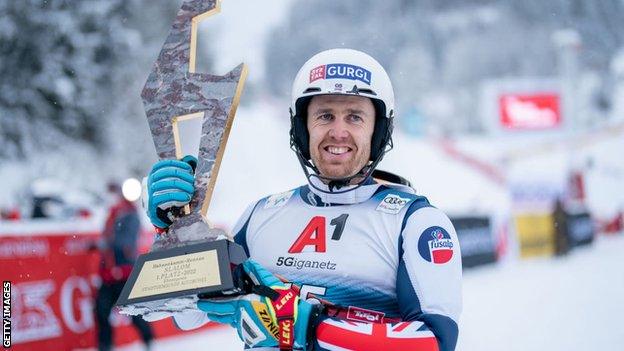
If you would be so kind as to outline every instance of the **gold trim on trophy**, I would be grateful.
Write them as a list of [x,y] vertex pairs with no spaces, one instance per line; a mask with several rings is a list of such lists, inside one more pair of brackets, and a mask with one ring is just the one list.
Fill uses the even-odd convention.
[[[212,171],[213,174],[218,174],[225,150],[233,122],[240,100],[248,72],[247,66],[246,64],[242,64],[241,76],[238,82],[236,90],[228,116],[223,134]],[[205,199],[200,212],[206,217],[211,200],[217,177],[211,177],[207,186]]]
[[[172,127],[174,139],[176,158],[180,160],[182,158],[187,155],[183,155],[182,145],[180,137],[179,122],[187,121],[192,119],[199,118],[203,118],[205,112],[195,112],[197,113],[185,114],[187,115],[176,116],[172,118]],[[198,155],[192,155],[196,157]]]
[[216,0],[215,7],[211,10],[196,16],[192,18],[191,23],[190,53],[189,62],[189,73],[195,73],[196,54],[197,44],[197,29],[199,22],[211,16],[220,12],[221,8],[221,0]]
[[[174,138],[175,151],[177,159],[181,159],[185,156],[183,150],[180,134],[180,128],[179,126],[180,122],[191,120],[191,119],[202,118],[204,117],[204,112],[198,112],[194,113],[172,117],[172,130]],[[190,205],[185,205],[183,209],[183,213],[187,215],[191,213]],[[193,155],[193,156],[197,157],[197,155]]]

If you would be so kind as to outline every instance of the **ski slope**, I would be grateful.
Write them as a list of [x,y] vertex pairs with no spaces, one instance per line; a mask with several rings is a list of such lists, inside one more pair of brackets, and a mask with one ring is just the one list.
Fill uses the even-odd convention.
[[624,313],[624,261],[621,256],[624,251],[624,236],[618,237],[601,237],[591,246],[574,250],[566,257],[528,260],[470,270],[464,274],[464,309],[460,324],[459,350],[469,351],[505,350],[509,351],[522,350],[577,351],[586,350],[624,350],[624,327],[621,322],[621,317]]
[[[457,351],[557,351],[622,350],[624,343],[624,328],[620,318],[624,313],[624,262],[621,257],[624,250],[624,235],[613,237],[601,237],[592,246],[578,249],[566,257],[537,259],[511,262],[474,269],[464,272],[464,309],[460,322],[460,333]],[[153,351],[177,350],[200,351],[221,350],[226,351],[243,349],[233,329],[226,327],[158,341],[154,344]],[[142,349],[138,343],[121,349],[125,351],[137,351]]]

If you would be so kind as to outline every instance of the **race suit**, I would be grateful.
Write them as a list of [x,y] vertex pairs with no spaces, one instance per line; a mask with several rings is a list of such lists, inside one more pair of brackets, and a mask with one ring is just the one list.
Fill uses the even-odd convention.
[[[450,351],[455,349],[458,333],[458,318],[461,312],[461,254],[455,229],[446,215],[431,205],[425,197],[416,195],[411,188],[395,185],[385,185],[369,182],[364,185],[340,194],[326,194],[308,185],[286,192],[264,198],[250,205],[234,228],[234,241],[243,246],[249,256],[269,270],[299,287],[301,297],[313,303],[321,300],[345,307],[341,316],[327,317],[317,326],[314,350],[383,350]],[[190,313],[174,317],[178,326],[184,329],[192,329],[207,322],[205,315]],[[327,187],[318,181],[317,187]]]

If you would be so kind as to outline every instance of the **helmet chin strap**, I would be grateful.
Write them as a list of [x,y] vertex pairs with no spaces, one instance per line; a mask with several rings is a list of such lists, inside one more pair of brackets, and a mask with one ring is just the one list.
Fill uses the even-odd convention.
[[[340,194],[348,192],[358,188],[364,184],[370,177],[373,171],[381,160],[385,152],[380,153],[376,160],[371,163],[366,165],[355,174],[351,176],[343,178],[335,178],[323,176],[320,173],[317,167],[312,164],[309,160],[304,159],[300,152],[296,152],[299,161],[303,169],[309,184],[311,186],[316,190],[328,194]],[[317,178],[328,185],[329,191],[320,188],[311,181],[311,178]],[[354,184],[351,184],[351,181],[357,178],[361,178],[361,180]],[[341,188],[347,187],[351,185],[355,185],[355,187],[340,191]],[[309,169],[312,169],[314,173],[310,173]]]
[[[306,172],[309,184],[315,189],[321,192],[331,194],[338,194],[343,193],[354,190],[363,184],[367,180],[369,176],[372,172],[364,169],[370,168],[366,166],[359,171],[359,172],[352,176],[344,178],[335,178],[325,177],[319,174]],[[320,180],[328,186],[329,190],[319,188],[315,183],[311,181],[311,178],[316,178]],[[351,184],[352,179],[361,178],[363,179],[355,184]],[[349,185],[356,185],[355,187],[347,189],[341,190],[340,189],[351,186]]]
[[[390,151],[393,147],[393,142],[391,136],[392,128],[390,122],[390,127],[385,130],[386,136],[386,144],[382,146],[383,150],[379,152],[375,160],[367,164],[355,174],[351,176],[343,178],[335,178],[323,176],[318,169],[308,158],[304,156],[298,144],[295,140],[293,134],[293,130],[291,127],[291,137],[290,148],[294,151],[311,187],[320,192],[327,194],[340,194],[348,192],[358,188],[364,184],[371,176],[378,164],[383,158],[386,152]],[[316,178],[327,184],[329,191],[325,189],[321,189],[310,180]],[[361,180],[355,184],[352,184],[351,181],[361,177]],[[355,187],[340,191],[339,189],[350,186],[355,185]],[[291,123],[294,116],[291,110]],[[311,174],[310,170],[314,171]]]

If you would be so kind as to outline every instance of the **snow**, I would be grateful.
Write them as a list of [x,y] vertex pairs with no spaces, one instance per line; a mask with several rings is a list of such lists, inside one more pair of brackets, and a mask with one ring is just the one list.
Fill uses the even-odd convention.
[[[619,345],[624,345],[624,330],[621,326],[620,316],[624,315],[624,267],[621,263],[621,254],[624,250],[624,235],[612,237],[601,237],[593,246],[580,248],[565,257],[536,259],[481,267],[464,272],[463,286],[464,308],[459,324],[460,334],[456,351],[514,351],[539,350],[562,351],[601,350],[617,350]],[[152,351],[169,350],[173,348],[191,351],[218,350],[242,350],[241,344],[233,329],[224,327],[157,341]],[[119,351],[141,351],[140,345],[134,344]]]
[[241,62],[245,62],[250,67],[254,67],[249,71],[248,82],[260,82],[265,78],[264,73],[266,43],[269,39],[268,33],[284,19],[293,3],[287,0],[266,0],[261,2],[242,0],[228,0],[222,2],[220,13],[199,23],[199,36],[210,40],[199,41],[199,45],[207,45],[210,52],[219,52],[214,58],[214,71],[223,74],[232,69]]
[[[238,337],[234,329],[226,326],[212,328],[207,331],[197,332],[188,332],[185,335],[173,337],[161,340],[156,340],[149,351],[167,351],[171,350],[200,351],[239,351],[243,350],[243,343],[239,341]],[[135,343],[116,349],[116,351],[143,351],[145,346],[140,342]]]
[[621,259],[621,253],[624,249],[624,236],[600,238],[592,247],[580,248],[563,258],[548,258],[514,262],[506,265],[489,266],[465,272],[464,279],[464,309],[460,324],[460,336],[458,350],[510,350],[615,350],[624,343],[624,331],[619,324],[620,317],[624,312],[624,266]]
[[[270,104],[257,104],[250,107],[239,107],[228,141],[210,207],[208,211],[208,218],[216,224],[228,229],[232,227],[238,217],[251,202],[274,193],[279,193],[305,183],[305,179],[295,155],[289,148],[288,123],[288,114],[286,107],[281,110]],[[263,136],[262,141],[255,138],[259,133]]]
[[586,175],[586,182],[588,195],[588,206],[593,213],[600,214],[605,217],[609,217],[620,211],[624,211],[624,164],[622,155],[618,150],[624,150],[624,128],[620,128],[620,132],[613,137],[609,138],[601,138],[594,141],[582,151],[580,156],[585,158],[588,163],[588,171]]
[[394,138],[395,148],[389,152],[379,168],[395,172],[409,179],[419,194],[426,196],[433,205],[448,213],[490,213],[497,209],[509,207],[509,198],[506,190],[485,177],[478,172],[452,159],[441,151],[437,140],[431,138],[413,139],[397,131]]

